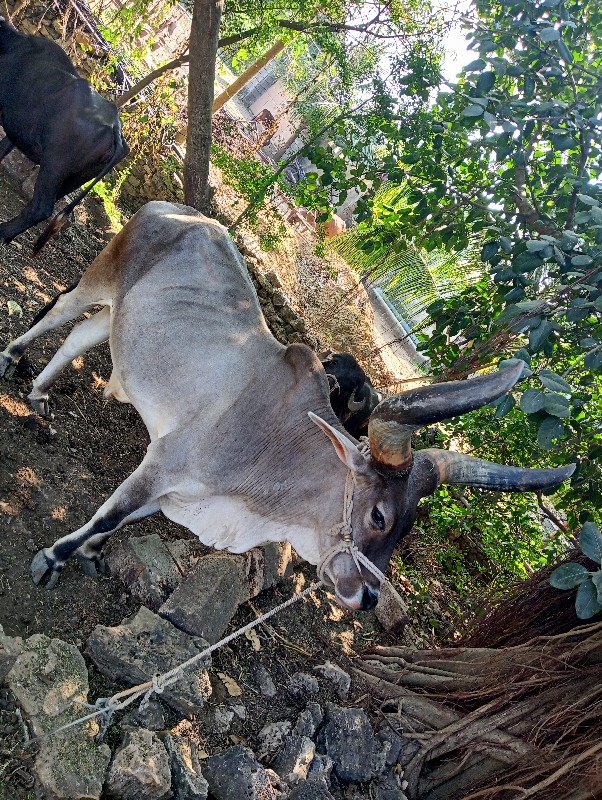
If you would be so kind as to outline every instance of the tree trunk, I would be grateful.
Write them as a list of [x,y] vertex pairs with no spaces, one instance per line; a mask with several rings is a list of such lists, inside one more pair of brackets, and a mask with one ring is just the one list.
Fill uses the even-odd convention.
[[213,114],[222,108],[225,103],[234,96],[258,74],[262,68],[277,56],[286,47],[285,43],[281,41],[277,41],[270,49],[249,67],[223,92],[216,98],[213,104]]
[[214,94],[215,68],[219,30],[224,0],[195,0],[191,29],[188,95],[188,121],[184,175],[184,194],[186,203],[201,211],[207,211],[210,200],[209,179],[209,163],[210,157],[212,109]]

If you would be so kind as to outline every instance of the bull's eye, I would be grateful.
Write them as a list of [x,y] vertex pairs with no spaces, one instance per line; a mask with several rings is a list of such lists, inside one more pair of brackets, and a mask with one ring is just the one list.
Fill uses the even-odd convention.
[[385,520],[383,515],[377,506],[374,506],[372,510],[371,515],[372,520],[379,530],[384,531],[385,525]]

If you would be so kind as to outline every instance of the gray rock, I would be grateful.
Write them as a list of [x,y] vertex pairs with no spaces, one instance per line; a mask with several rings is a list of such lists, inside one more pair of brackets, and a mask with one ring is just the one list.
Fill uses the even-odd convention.
[[23,639],[20,637],[10,637],[4,634],[2,626],[0,624],[0,681],[3,680],[13,667],[18,657],[23,650]]
[[[134,618],[114,627],[97,626],[87,641],[87,653],[101,672],[116,681],[134,685],[147,681],[153,674],[163,674],[204,650],[208,643],[200,637],[191,637],[176,628],[168,621],[156,615],[143,606]],[[210,657],[202,660],[191,669],[184,671],[177,682],[165,688],[161,698],[175,709],[186,715],[198,713],[211,693],[211,685],[206,669],[210,664]]]
[[[23,642],[22,649],[6,677],[6,682],[29,719],[34,735],[40,736],[85,715],[88,711],[82,704],[88,700],[88,675],[84,660],[75,646],[37,634]],[[105,745],[96,746],[93,738],[99,730],[95,720],[85,725],[80,725],[55,736],[40,741],[40,749],[34,764],[36,791],[47,800],[81,799],[96,800],[100,797],[107,767],[110,760],[110,749]]]
[[171,765],[172,787],[174,794],[174,800],[206,800],[208,793],[208,783],[202,775],[196,744],[188,739],[168,733],[163,742],[170,758]]
[[385,726],[377,733],[375,743],[375,751],[377,744],[380,744],[384,757],[384,761],[387,767],[392,767],[398,763],[405,744],[407,740],[394,731],[388,726]]
[[221,638],[227,626],[237,610],[239,604],[248,599],[245,583],[246,557],[225,553],[215,553],[206,556],[200,560],[187,577],[159,609],[159,614],[187,633],[196,636],[201,636],[213,644]]
[[259,746],[258,751],[261,760],[272,756],[282,748],[286,737],[291,733],[291,722],[286,720],[266,724],[259,732],[257,736]]
[[212,643],[218,641],[222,636],[239,605],[289,577],[291,573],[291,546],[287,543],[272,543],[260,548],[256,548],[243,555],[224,553],[211,553],[200,559],[180,585],[159,609],[159,614],[168,619],[179,628],[192,635],[202,636]]
[[336,693],[340,700],[344,700],[347,698],[351,684],[351,676],[336,664],[327,661],[322,665],[316,666],[313,671],[330,684]]
[[214,716],[215,728],[219,734],[226,734],[230,728],[234,716],[234,712],[222,707],[217,707],[214,712]]
[[400,783],[396,776],[389,774],[387,777],[376,780],[371,783],[370,788],[371,794],[374,800],[408,800],[407,796],[404,791],[400,788]]
[[141,727],[127,732],[124,743],[116,752],[110,767],[107,779],[107,792],[120,800],[160,800],[171,795],[171,773],[169,760],[166,749],[154,733]]
[[236,745],[206,760],[203,766],[203,773],[209,785],[209,791],[216,800],[276,800],[282,796],[274,786],[266,770],[258,763],[253,754],[248,748]]
[[376,617],[385,630],[390,632],[401,633],[409,621],[408,610],[407,605],[403,599],[390,583],[387,579],[382,585],[379,600],[375,609]]
[[314,758],[310,766],[308,773],[308,780],[310,779],[323,778],[329,786],[330,776],[333,770],[334,765],[332,759],[325,754],[315,753]]
[[335,772],[340,779],[346,782],[367,782],[371,777],[371,769],[374,746],[374,734],[369,721],[363,709],[359,708],[343,708],[328,704],[325,723],[319,733],[318,741],[321,752],[325,752],[333,760]]
[[289,796],[288,800],[335,800],[330,791],[327,783],[325,779],[320,777],[315,777],[301,783],[294,787]]
[[295,700],[300,701],[304,700],[309,697],[316,695],[319,691],[319,684],[317,679],[313,676],[303,672],[297,672],[292,675],[288,683],[287,689],[290,694]]
[[275,308],[281,308],[285,306],[288,302],[287,298],[285,294],[279,290],[275,290],[272,296],[272,302]]
[[207,552],[206,548],[195,538],[195,540],[183,539],[179,539],[165,542],[165,545],[169,551],[178,569],[182,576],[187,575],[196,564]]
[[170,551],[157,534],[153,534],[145,536],[132,537],[111,550],[107,557],[107,563],[112,573],[124,583],[130,593],[151,609],[156,611],[182,580],[182,575]]
[[270,698],[276,696],[276,688],[269,672],[262,664],[256,669],[255,678],[261,694],[264,697]]
[[292,786],[307,778],[308,771],[315,754],[315,744],[309,737],[303,736],[290,736],[286,739],[283,750],[277,756],[272,765],[273,769],[281,776],[286,783]]
[[164,730],[165,726],[165,718],[161,704],[156,700],[150,699],[144,708],[139,707],[130,713],[125,715],[121,722],[122,727],[126,726],[139,727],[154,731]]
[[246,707],[242,704],[231,704],[231,708],[233,712],[239,719],[243,721],[247,719],[247,711]]
[[274,270],[270,270],[265,273],[265,279],[269,281],[271,285],[277,288],[282,288],[282,282],[279,276]]
[[304,736],[313,737],[318,727],[322,723],[323,717],[322,707],[317,702],[310,702],[302,712],[298,716],[292,734],[298,736]]

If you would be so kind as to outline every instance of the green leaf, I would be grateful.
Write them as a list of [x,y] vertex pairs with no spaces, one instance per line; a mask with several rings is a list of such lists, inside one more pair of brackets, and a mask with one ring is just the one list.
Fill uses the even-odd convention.
[[535,253],[543,250],[550,245],[549,243],[544,241],[538,240],[529,240],[526,242],[527,250],[531,253]]
[[588,578],[588,572],[586,568],[580,564],[573,562],[568,562],[555,569],[550,576],[550,584],[555,588],[564,590],[574,588],[579,585]]
[[520,400],[519,406],[522,411],[528,414],[533,414],[542,410],[544,406],[545,398],[544,392],[541,390],[530,388],[523,393]]
[[602,607],[597,600],[597,590],[592,580],[589,578],[578,587],[575,605],[576,613],[579,619],[588,619],[602,611]]
[[543,409],[549,414],[556,417],[565,418],[570,417],[570,408],[568,399],[562,395],[554,392],[552,393],[545,394]]
[[531,271],[541,266],[542,262],[542,258],[536,253],[524,252],[514,258],[512,262],[512,268],[515,273],[523,273]]
[[590,370],[595,371],[602,369],[602,349],[598,349],[591,352],[586,355],[583,362],[585,367]]
[[508,414],[512,409],[515,406],[516,402],[514,398],[511,394],[506,394],[503,398],[498,404],[496,408],[495,415],[496,418],[502,418]]
[[588,195],[579,193],[578,192],[577,197],[580,201],[586,205],[591,206],[599,206],[600,204],[598,200]]
[[597,602],[602,605],[602,571],[598,571],[592,575],[591,579],[597,591]]
[[563,40],[560,38],[557,42],[557,46],[560,57],[568,64],[573,63],[574,59],[571,52]]
[[566,134],[554,134],[550,135],[550,141],[557,150],[561,151],[565,151],[576,147],[577,145],[575,140],[570,135]]
[[591,522],[586,522],[583,526],[580,533],[579,541],[582,552],[590,559],[598,564],[602,564],[602,536],[597,526]]
[[461,115],[467,117],[479,117],[483,115],[484,111],[483,106],[478,104],[471,104],[463,109],[461,112]]
[[539,378],[544,387],[555,392],[563,392],[571,395],[572,390],[571,386],[561,377],[549,370],[541,370],[538,375]]
[[590,256],[582,254],[584,255],[578,255],[571,258],[571,265],[576,267],[583,266],[588,266],[592,264],[593,260]]
[[498,253],[499,247],[499,241],[489,241],[484,244],[481,253],[481,261],[485,262],[489,262]]
[[529,337],[529,347],[534,354],[540,350],[548,338],[553,329],[553,324],[544,319],[539,325],[530,332]]
[[479,77],[477,81],[477,89],[481,95],[485,95],[492,89],[495,84],[495,74],[491,71],[487,71],[482,73]]
[[539,425],[537,436],[537,440],[540,447],[544,450],[550,450],[554,445],[554,441],[560,439],[564,433],[565,428],[562,422],[556,417],[552,416],[548,416]]
[[560,39],[561,35],[560,31],[554,28],[545,28],[540,31],[538,31],[538,35],[543,42],[549,42],[556,41]]

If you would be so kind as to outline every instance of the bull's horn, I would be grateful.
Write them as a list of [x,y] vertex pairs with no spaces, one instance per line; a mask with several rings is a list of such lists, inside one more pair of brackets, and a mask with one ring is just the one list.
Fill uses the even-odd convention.
[[371,455],[374,462],[384,468],[398,471],[406,469],[411,465],[411,433],[420,428],[479,408],[500,397],[512,388],[521,375],[524,364],[519,361],[516,365],[466,381],[453,381],[421,387],[404,392],[382,401],[374,410],[370,418],[368,433]]
[[355,401],[355,389],[354,389],[348,401],[347,406],[349,411],[354,412],[358,411],[364,408],[366,403],[366,399],[360,402]]
[[569,478],[577,467],[574,463],[560,468],[538,469],[521,468],[500,465],[460,453],[433,448],[422,450],[416,454],[416,459],[427,459],[435,468],[437,484],[453,484],[475,486],[501,491],[523,492],[548,489],[558,485]]

